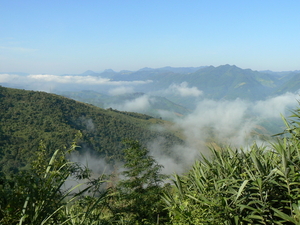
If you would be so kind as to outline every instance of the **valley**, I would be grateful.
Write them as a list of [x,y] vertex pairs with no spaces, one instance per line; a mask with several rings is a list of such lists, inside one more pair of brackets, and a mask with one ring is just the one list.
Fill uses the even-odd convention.
[[[102,224],[121,224],[124,218],[130,223],[144,219],[150,224],[155,224],[159,215],[160,224],[186,224],[190,221],[206,224],[208,217],[216,221],[251,221],[255,223],[262,218],[247,216],[256,213],[251,207],[240,209],[240,204],[251,204],[243,193],[247,193],[257,199],[256,186],[262,172],[274,180],[264,180],[266,192],[273,188],[274,181],[280,179],[281,169],[286,166],[282,160],[285,156],[283,148],[289,150],[291,167],[297,159],[298,148],[288,149],[292,146],[296,146],[298,130],[297,123],[284,120],[281,115],[287,118],[291,115],[300,119],[297,109],[299,71],[283,72],[279,73],[267,71],[262,72],[242,69],[235,66],[226,65],[217,67],[176,68],[166,67],[157,69],[145,68],[134,72],[128,71],[115,72],[109,69],[99,74],[89,70],[82,74],[62,75],[31,75],[23,73],[7,74],[0,74],[0,175],[1,195],[6,197],[1,199],[0,221],[8,220],[3,224],[11,224],[15,217],[26,221],[25,215],[32,221],[48,221],[44,216],[55,221],[68,221],[70,217],[87,224],[96,221]],[[84,184],[87,192],[78,190],[78,197],[71,203],[67,203],[69,197],[76,188],[74,181]],[[215,211],[216,206],[230,210],[243,210],[242,216],[232,218],[227,210]],[[278,213],[279,207],[266,212],[277,220],[287,218],[284,214]],[[31,202],[27,208],[27,214],[20,213],[20,206],[26,202]],[[39,212],[34,207],[45,202],[51,202],[54,197],[55,204],[44,205]],[[217,196],[224,193],[232,203],[228,205]],[[207,217],[203,211],[207,205],[207,211],[215,216]],[[278,173],[272,172],[277,165],[283,165]],[[284,140],[285,130],[291,133]],[[194,217],[185,215],[187,209]],[[284,183],[277,183],[281,188],[285,188]],[[183,209],[182,200],[188,203]],[[67,211],[57,210],[58,205]],[[209,204],[204,202],[213,196]],[[265,221],[271,221],[267,217],[263,214]],[[297,189],[292,189],[293,194],[297,194]],[[73,211],[66,210],[69,204]],[[92,212],[97,218],[87,215]],[[283,143],[289,142],[288,146],[283,147]],[[190,196],[200,196],[200,200]],[[27,196],[36,196],[28,200]],[[273,169],[269,175],[269,167]],[[293,172],[289,176],[297,176]],[[12,217],[10,211],[16,213]],[[278,152],[274,156],[271,152]],[[155,208],[149,210],[150,205]]]

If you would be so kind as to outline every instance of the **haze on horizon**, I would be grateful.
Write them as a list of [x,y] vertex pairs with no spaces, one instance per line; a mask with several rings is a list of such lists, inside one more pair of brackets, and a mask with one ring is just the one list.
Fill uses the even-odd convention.
[[299,70],[300,30],[299,1],[222,1],[218,0],[206,1],[108,1],[56,1],[16,0],[16,1],[0,1],[0,72],[16,72],[58,74],[79,74],[89,69],[95,71],[102,71],[110,68],[116,71],[123,70],[129,70],[133,71],[145,67],[157,68],[166,66],[179,67],[217,66],[227,64],[236,65],[242,69],[284,71]]

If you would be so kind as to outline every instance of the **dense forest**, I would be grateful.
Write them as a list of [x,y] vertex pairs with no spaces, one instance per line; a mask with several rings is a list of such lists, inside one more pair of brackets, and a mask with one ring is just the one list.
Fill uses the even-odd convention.
[[68,147],[71,143],[77,133],[81,131],[82,137],[78,142],[80,152],[88,150],[95,154],[106,158],[107,162],[122,158],[121,150],[122,148],[122,139],[132,139],[140,141],[145,146],[149,142],[161,136],[166,140],[163,147],[163,151],[168,152],[168,148],[176,143],[182,143],[181,139],[170,132],[159,132],[151,129],[151,126],[158,124],[164,125],[164,121],[147,115],[128,112],[123,112],[111,109],[106,110],[87,104],[82,103],[60,96],[43,92],[28,91],[10,88],[0,87],[0,149],[0,170],[7,171],[14,171],[25,166],[37,149],[41,141],[46,145],[48,149],[52,149],[49,153],[49,159],[54,150],[64,146]]
[[[0,129],[1,166],[0,187],[0,224],[7,224],[161,224],[226,224],[230,225],[247,224],[300,224],[300,164],[300,109],[295,110],[290,120],[283,119],[286,127],[275,141],[258,146],[254,143],[249,149],[236,149],[229,147],[210,149],[211,154],[199,157],[189,171],[169,177],[161,173],[162,168],[150,154],[144,143],[148,139],[163,135],[170,141],[165,144],[166,151],[170,143],[183,141],[172,133],[157,133],[147,128],[152,124],[165,122],[146,115],[126,112],[121,112],[111,109],[105,110],[62,97],[41,92],[34,92],[0,87],[1,124]],[[108,161],[117,158],[124,162],[124,170],[94,177],[88,167],[70,161],[68,155],[83,149],[78,147],[84,145],[95,149],[96,153],[105,155]],[[64,187],[71,178],[80,183],[73,187]]]

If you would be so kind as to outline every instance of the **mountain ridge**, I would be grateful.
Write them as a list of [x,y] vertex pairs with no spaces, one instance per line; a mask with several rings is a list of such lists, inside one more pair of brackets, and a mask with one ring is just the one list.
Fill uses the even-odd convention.
[[[203,93],[200,98],[207,98],[216,100],[225,99],[230,100],[238,98],[252,101],[263,100],[268,97],[273,96],[284,91],[289,92],[295,92],[300,86],[296,83],[289,87],[288,83],[298,71],[283,72],[261,71],[257,71],[249,69],[242,69],[234,65],[227,64],[214,67],[215,66],[192,67],[177,67],[145,68],[135,71],[124,71],[116,72],[110,69],[97,73],[90,70],[76,76],[91,76],[97,79],[105,78],[108,85],[102,84],[101,89],[104,94],[108,94],[112,87],[108,82],[115,85],[119,83],[124,86],[132,85],[131,90],[134,86],[134,92],[153,93],[157,93],[177,104],[187,107],[191,107],[189,102],[195,101],[181,96],[171,96],[163,92],[173,85],[180,86],[183,82],[187,82],[187,88],[196,88]],[[56,83],[57,90],[67,87],[66,89],[77,91],[87,90],[89,86],[92,90],[99,91],[99,87],[95,84],[91,83],[86,85],[82,85],[83,79],[76,83],[76,78],[74,78],[74,83]],[[13,87],[30,89],[31,83],[27,84],[20,83],[13,86],[8,82],[4,83],[5,79],[3,85]],[[54,92],[53,88],[50,89]]]

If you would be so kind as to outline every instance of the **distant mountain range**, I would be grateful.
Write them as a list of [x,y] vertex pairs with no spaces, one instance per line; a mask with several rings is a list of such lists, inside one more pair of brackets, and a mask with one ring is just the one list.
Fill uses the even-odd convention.
[[223,65],[216,67],[211,66],[203,67],[193,67],[181,68],[165,67],[156,69],[144,68],[137,71],[127,71],[115,72],[112,70],[107,70],[101,73],[95,73],[92,71],[87,71],[81,75],[99,76],[111,79],[117,81],[133,81],[140,80],[144,81],[148,80],[152,80],[153,82],[143,86],[143,92],[155,91],[168,88],[171,83],[179,84],[186,81],[191,86],[195,86],[204,93],[204,97],[215,99],[233,99],[238,98],[252,100],[256,100],[263,99],[268,96],[273,95],[287,91],[294,92],[300,89],[299,82],[294,83],[300,75],[300,71],[287,71],[283,72],[261,71],[254,71],[250,69],[242,69],[233,65]]
[[135,92],[150,93],[153,95],[164,97],[170,100],[175,104],[178,104],[188,108],[192,108],[196,98],[177,95],[171,93],[163,92],[172,85],[179,85],[186,82],[190,88],[193,86],[204,93],[196,99],[200,100],[204,98],[219,100],[223,99],[230,100],[238,98],[253,101],[262,100],[268,97],[274,96],[288,92],[297,92],[300,88],[300,71],[287,71],[283,72],[261,71],[254,71],[250,69],[242,69],[233,65],[224,65],[216,67],[211,66],[199,67],[191,67],[183,68],[165,67],[156,69],[148,68],[144,68],[137,71],[124,71],[116,72],[112,70],[106,70],[101,73],[96,73],[92,71],[87,71],[81,75],[97,76],[110,79],[114,81],[145,81],[149,80],[153,81],[141,86],[135,86]]
[[[41,92],[29,91],[0,87],[0,170],[11,170],[25,166],[42,139],[53,150],[71,142],[78,130],[84,135],[81,141],[82,146],[95,152],[110,160],[114,157],[121,158],[120,151],[122,138],[131,138],[139,140],[144,144],[158,138],[166,139],[165,151],[167,152],[171,145],[183,142],[182,134],[175,134],[172,130],[164,133],[149,129],[157,124],[168,127],[168,122],[162,120],[174,116],[184,116],[189,114],[198,101],[205,99],[222,100],[244,99],[248,101],[257,101],[289,92],[296,93],[300,88],[300,71],[281,72],[263,71],[254,71],[250,69],[244,69],[231,65],[180,68],[166,67],[156,69],[144,68],[137,71],[120,71],[106,70],[100,73],[89,70],[81,74],[65,76],[70,80],[57,81],[53,79],[62,79],[64,75],[52,77],[48,74],[49,81],[33,79],[25,73],[10,73],[15,80],[19,79],[19,82],[11,83],[7,75],[3,76],[2,86],[16,86],[20,88],[29,89],[39,81],[38,85],[51,83],[53,92],[76,100],[76,101],[52,94]],[[264,119],[261,126],[269,130],[273,129],[273,124]],[[125,92],[112,94],[111,89],[125,87]],[[81,83],[86,77],[90,83]],[[95,82],[101,80],[105,78],[104,84]],[[138,83],[134,81],[152,81]]]
[[[187,108],[193,108],[194,100],[209,99],[219,100],[223,99],[230,100],[238,98],[253,101],[261,100],[287,92],[297,92],[300,88],[300,71],[286,71],[282,72],[264,71],[256,71],[249,69],[242,69],[234,65],[222,65],[217,67],[212,66],[192,67],[164,67],[155,69],[146,67],[136,71],[124,71],[116,72],[110,69],[100,72],[96,72],[89,70],[81,74],[77,74],[77,76],[85,76],[109,79],[112,82],[129,83],[125,85],[130,85],[130,82],[139,81],[145,81],[142,85],[135,85],[134,90],[129,93],[143,93],[152,96],[158,96],[166,98],[175,104],[183,106]],[[54,88],[50,90],[55,93],[61,93],[61,89],[66,90],[72,90],[73,94],[86,90],[92,90],[104,95],[109,95],[109,90],[113,87],[108,85],[97,86],[95,83],[94,87],[81,84],[74,83],[74,85],[69,84],[69,89],[64,82],[53,86]],[[175,94],[167,90],[175,86],[179,87],[182,83],[186,84],[185,88],[193,88],[202,93],[198,95],[189,95]],[[117,101],[115,97],[106,97],[97,103],[105,105],[110,101],[112,103]],[[117,98],[126,99],[131,98],[130,96],[118,96]],[[15,87],[22,88],[22,83]],[[9,86],[9,83],[5,83],[5,86]],[[27,90],[30,87],[24,85]],[[17,73],[24,75],[24,73]]]

